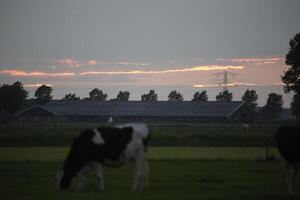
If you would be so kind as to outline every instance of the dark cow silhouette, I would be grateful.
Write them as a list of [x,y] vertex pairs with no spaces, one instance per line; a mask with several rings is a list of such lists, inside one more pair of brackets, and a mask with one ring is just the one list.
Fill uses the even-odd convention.
[[277,140],[278,149],[281,155],[281,158],[282,164],[286,172],[286,179],[288,187],[289,194],[293,194],[294,192],[295,181],[297,172],[300,166],[300,126],[283,126],[278,128],[276,135],[276,142]]

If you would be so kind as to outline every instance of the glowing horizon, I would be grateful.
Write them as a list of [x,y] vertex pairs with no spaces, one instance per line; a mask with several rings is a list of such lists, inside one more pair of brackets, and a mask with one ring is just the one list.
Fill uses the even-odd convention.
[[227,83],[229,84],[224,85],[226,84],[197,84],[192,86],[197,88],[214,87],[225,87],[223,86],[229,87],[246,86],[271,86],[282,85],[282,86],[285,84],[281,83],[276,83],[264,84],[248,83]]
[[37,77],[39,76],[44,77],[48,76],[55,77],[60,77],[73,76],[76,74],[72,72],[53,73],[42,72],[40,71],[27,72],[20,70],[2,70],[1,69],[0,74],[5,75],[13,76],[26,77]]
[[44,85],[52,87],[54,86],[51,84],[44,84],[38,83],[36,84],[24,84],[23,87],[28,88],[36,88],[41,86]]
[[215,60],[220,61],[227,61],[239,63],[252,62],[265,62],[265,64],[268,64],[268,62],[272,64],[282,60],[285,58],[279,57],[259,57],[257,58],[253,57],[251,58],[218,58]]
[[161,74],[172,73],[183,72],[202,71],[206,71],[225,70],[230,70],[228,69],[235,70],[240,70],[244,69],[244,66],[240,66],[220,65],[204,65],[202,66],[196,66],[188,68],[177,69],[161,70],[154,71],[152,70],[146,71],[148,70],[143,70],[123,71],[95,71],[83,72],[79,74],[82,75],[113,75],[128,74],[126,75],[135,74]]

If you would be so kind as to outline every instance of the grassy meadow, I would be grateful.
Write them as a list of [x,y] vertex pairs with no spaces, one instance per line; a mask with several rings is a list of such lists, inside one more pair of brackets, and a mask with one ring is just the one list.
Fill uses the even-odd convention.
[[[255,161],[266,160],[266,153],[264,147],[150,147],[148,154],[150,160],[238,160]],[[33,161],[52,162],[56,162],[63,161],[68,153],[69,147],[0,147],[0,162],[12,162],[16,161],[21,162]],[[269,148],[269,159],[274,160],[278,160],[279,156],[276,148]]]
[[[75,179],[70,190],[60,192],[56,191],[54,177],[57,168],[61,166],[62,162],[0,162],[0,194],[2,200],[15,199],[29,200],[36,199],[70,199],[74,200],[85,199],[106,199],[110,200],[117,199],[154,199],[158,200],[193,199],[232,199],[230,200],[251,199],[261,200],[270,199],[275,200],[294,199],[298,199],[300,196],[290,197],[287,194],[283,173],[278,162],[270,161],[209,161],[185,160],[154,161],[150,161],[150,184],[148,189],[137,193],[130,192],[130,187],[133,179],[132,164],[126,165],[120,168],[104,168],[105,192],[98,191],[94,174],[90,174],[87,178],[85,187],[81,190],[77,190],[76,181]],[[300,186],[298,182],[297,189]]]
[[[182,199],[228,199],[232,200],[245,199],[255,199],[259,200],[272,199],[299,199],[299,195],[292,197],[288,197],[283,172],[278,161],[278,153],[274,145],[274,135],[277,125],[262,125],[258,124],[252,125],[249,131],[242,131],[239,124],[215,124],[185,125],[175,126],[171,125],[157,126],[151,125],[152,134],[151,145],[149,149],[150,171],[150,185],[147,190],[135,193],[129,191],[133,180],[133,165],[129,164],[119,168],[105,168],[105,192],[99,191],[96,185],[96,180],[93,173],[88,175],[85,187],[81,190],[77,189],[75,180],[70,190],[62,192],[56,192],[54,177],[56,171],[62,164],[73,138],[83,129],[96,126],[96,124],[60,124],[48,123],[46,124],[13,124],[0,125],[0,199],[6,200],[15,199],[65,199],[110,199],[156,199],[171,200]],[[268,145],[269,160],[266,162],[266,145]],[[299,180],[296,187],[300,186]]]
[[[241,129],[241,124],[219,124],[209,123],[207,124],[201,124],[171,125],[150,125],[151,133],[151,146],[172,147],[177,147],[218,146],[250,146],[263,146],[267,145],[271,146],[275,146],[274,135],[278,125],[276,124],[250,124],[250,129],[247,131]],[[88,128],[101,126],[101,124],[91,123],[79,123],[75,124],[69,123],[14,123],[10,124],[0,124],[0,147],[3,146],[69,146],[75,136],[83,130]]]

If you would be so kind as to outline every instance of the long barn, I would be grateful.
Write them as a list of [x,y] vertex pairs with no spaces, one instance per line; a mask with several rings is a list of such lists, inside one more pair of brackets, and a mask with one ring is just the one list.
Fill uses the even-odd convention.
[[16,117],[24,119],[31,119],[33,118],[37,120],[54,119],[66,121],[89,121],[106,122],[110,116],[117,122],[126,122],[131,121],[157,123],[193,123],[214,121],[240,121],[249,122],[257,120],[259,118],[259,114],[243,101],[221,102],[217,101],[199,102],[184,101],[182,102],[158,101],[84,101],[71,101],[53,100],[44,106],[38,105],[28,108],[16,114]]

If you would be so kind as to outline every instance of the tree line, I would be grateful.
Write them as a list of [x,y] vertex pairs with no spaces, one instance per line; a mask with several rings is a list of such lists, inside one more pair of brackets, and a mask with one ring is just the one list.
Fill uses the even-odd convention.
[[[28,97],[28,91],[25,90],[21,82],[15,82],[14,84],[10,85],[5,84],[0,87],[0,105],[1,113],[5,112],[10,114],[14,114],[21,109],[22,105]],[[82,99],[74,93],[69,93],[65,94],[61,100],[66,101],[77,101],[81,100],[100,101],[129,101],[130,97],[130,91],[119,91],[116,97],[108,100],[108,95],[98,88],[95,88],[88,92],[90,96]],[[274,93],[270,93],[266,104],[260,111],[263,115],[269,118],[276,118],[280,113],[282,109],[283,102],[282,95]],[[46,104],[53,99],[52,93],[53,89],[51,86],[41,85],[36,90],[34,94],[34,104],[42,105]],[[254,109],[256,109],[258,96],[255,90],[251,90],[247,89],[243,95],[241,100],[246,102],[250,106]],[[204,102],[208,101],[207,90],[199,91],[194,93],[193,98],[189,101],[196,102]],[[225,90],[216,95],[216,101],[230,102],[233,98],[233,94],[227,90]],[[168,96],[168,101],[173,102],[179,102],[184,101],[183,95],[179,92],[173,89]],[[141,95],[141,101],[158,101],[158,95],[154,90],[150,90],[149,92]]]
[[[284,92],[288,93],[292,91],[295,93],[291,105],[291,109],[294,116],[298,119],[300,119],[300,33],[297,33],[290,41],[290,48],[285,58],[285,62],[290,68],[283,74],[281,78],[284,84]],[[21,82],[16,82],[11,85],[5,84],[0,86],[0,116],[3,116],[3,113],[13,114],[20,110],[24,102],[28,96],[28,91],[25,90]],[[274,93],[270,93],[267,100],[266,104],[260,109],[260,113],[267,118],[277,118],[281,111],[283,103],[282,95]],[[51,86],[43,85],[38,87],[34,95],[35,99],[34,100],[36,104],[47,104],[52,98],[51,94],[53,89]],[[249,104],[253,108],[255,109],[257,105],[256,100],[257,102],[258,97],[255,90],[251,90],[247,89],[243,95],[242,100]],[[108,95],[97,88],[95,88],[89,92],[89,97],[82,99],[84,100],[103,101],[107,101]],[[204,102],[208,100],[208,98],[205,90],[195,92],[191,101],[196,102]],[[216,95],[216,101],[232,101],[233,94],[227,90],[225,90]],[[157,101],[158,95],[155,90],[151,90],[147,93],[141,95],[141,101]],[[112,101],[128,101],[130,97],[130,91],[120,91],[115,98],[109,100]],[[176,90],[172,90],[168,96],[168,101],[183,101],[184,99],[182,94]],[[80,100],[80,97],[73,93],[67,93],[61,100]]]

